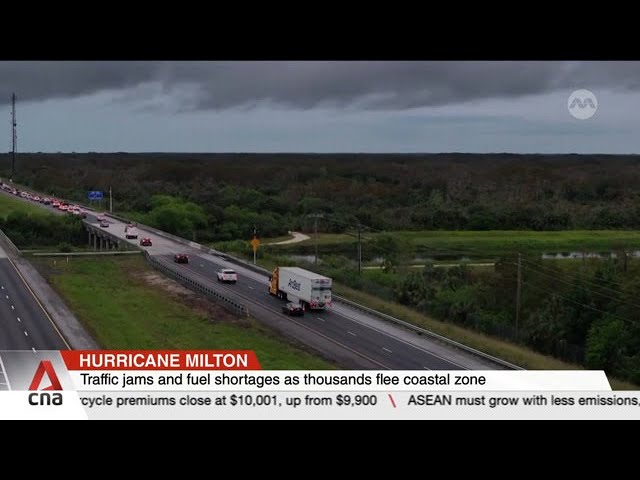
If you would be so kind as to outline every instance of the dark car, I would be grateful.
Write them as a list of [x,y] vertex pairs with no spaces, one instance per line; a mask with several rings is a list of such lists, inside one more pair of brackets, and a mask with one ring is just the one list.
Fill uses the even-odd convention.
[[143,246],[152,246],[152,242],[151,238],[145,237],[140,240],[140,245]]
[[291,315],[300,316],[304,315],[304,310],[302,306],[298,303],[289,302],[281,307],[284,314]]
[[178,263],[189,263],[189,259],[188,255],[184,254],[175,254],[174,259],[175,262]]
[[109,226],[109,222],[105,220],[104,220],[100,222],[100,227],[104,228],[108,228]]

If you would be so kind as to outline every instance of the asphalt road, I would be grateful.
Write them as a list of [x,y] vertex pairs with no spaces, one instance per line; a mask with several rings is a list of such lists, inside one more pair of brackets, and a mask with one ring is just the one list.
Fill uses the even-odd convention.
[[[0,247],[0,350],[65,350],[69,348],[53,322],[44,310],[36,297],[8,258],[6,252]],[[26,202],[31,202],[0,190],[2,194],[21,199]],[[4,376],[0,365],[0,383],[2,385]]]
[[[262,282],[240,275],[237,284],[218,284],[216,273],[223,265],[196,255],[188,264],[180,264],[179,268],[192,273],[193,277],[202,281],[217,285],[219,289],[238,295],[251,310],[257,306],[263,306],[270,310],[272,314],[281,315],[291,321],[296,321],[317,332],[329,337],[338,343],[358,351],[365,357],[384,368],[399,370],[433,369],[444,370],[459,370],[465,367],[411,344],[330,310],[318,311],[307,311],[304,316],[292,318],[280,313],[284,302],[268,294],[266,279]],[[166,255],[165,260],[171,261],[172,257]]]
[[0,350],[65,350],[69,348],[53,323],[10,261],[2,251],[0,251],[0,292]]

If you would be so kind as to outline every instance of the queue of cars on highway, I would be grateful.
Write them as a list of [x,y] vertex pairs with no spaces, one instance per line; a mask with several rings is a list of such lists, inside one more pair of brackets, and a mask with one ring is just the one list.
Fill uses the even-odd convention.
[[[87,218],[87,212],[80,207],[58,199],[42,196],[25,191],[21,191],[6,183],[1,183],[1,188],[7,192],[25,199],[45,205],[83,218]],[[236,284],[238,280],[237,273],[231,269],[223,268],[216,272],[217,282]],[[282,307],[282,312],[288,315],[304,315],[304,309],[301,304],[293,302],[289,302]],[[175,253],[174,258],[175,263],[185,264],[189,264],[189,255],[182,253]],[[96,214],[96,221],[101,228],[109,228],[110,224],[104,214]],[[139,242],[140,246],[152,246],[152,239],[148,237],[142,237]],[[134,226],[130,223],[125,229],[125,233]],[[137,239],[137,231],[135,237]]]
[[25,191],[21,191],[6,183],[2,183],[1,188],[7,192],[33,202],[40,203],[70,214],[77,215],[83,218],[87,218],[87,212],[80,207],[58,199],[41,196]]

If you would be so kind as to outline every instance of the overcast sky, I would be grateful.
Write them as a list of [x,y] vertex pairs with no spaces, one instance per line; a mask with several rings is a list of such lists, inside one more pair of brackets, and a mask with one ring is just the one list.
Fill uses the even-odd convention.
[[[6,135],[0,135],[0,151],[10,151],[10,101],[13,92],[17,97],[18,151],[41,152],[114,152],[411,152],[640,153],[640,62],[346,62],[229,62],[0,62],[0,113],[6,120]],[[575,119],[568,109],[570,94],[580,88],[593,92],[595,110],[582,95],[570,111],[575,113],[596,112],[590,119]]]

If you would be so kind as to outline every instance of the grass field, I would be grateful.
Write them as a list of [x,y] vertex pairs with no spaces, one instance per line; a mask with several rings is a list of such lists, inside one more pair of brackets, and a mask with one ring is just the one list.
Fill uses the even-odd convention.
[[29,214],[38,214],[49,215],[53,214],[37,204],[34,204],[8,195],[4,193],[0,193],[0,217],[5,218],[12,212],[23,212]]
[[[521,251],[544,253],[575,252],[605,252],[622,246],[632,249],[640,249],[640,231],[602,230],[587,231],[583,230],[571,230],[567,231],[542,232],[530,231],[443,231],[389,232],[394,236],[405,239],[420,252],[444,253],[465,255],[496,256]],[[318,246],[328,246],[354,242],[355,238],[342,234],[318,234]],[[313,245],[313,238],[296,245]],[[375,238],[376,234],[367,234],[368,237]],[[281,248],[293,248],[285,246]]]
[[106,349],[246,349],[255,350],[263,369],[333,369],[333,365],[277,337],[275,333],[250,320],[239,320],[220,309],[218,318],[211,318],[211,313],[203,309],[202,305],[210,305],[205,301],[187,306],[185,300],[168,293],[165,286],[149,284],[144,275],[159,276],[139,257],[114,258],[110,257],[97,259],[72,258],[69,263],[58,261],[54,267],[54,259],[39,259],[34,261],[101,346]]

